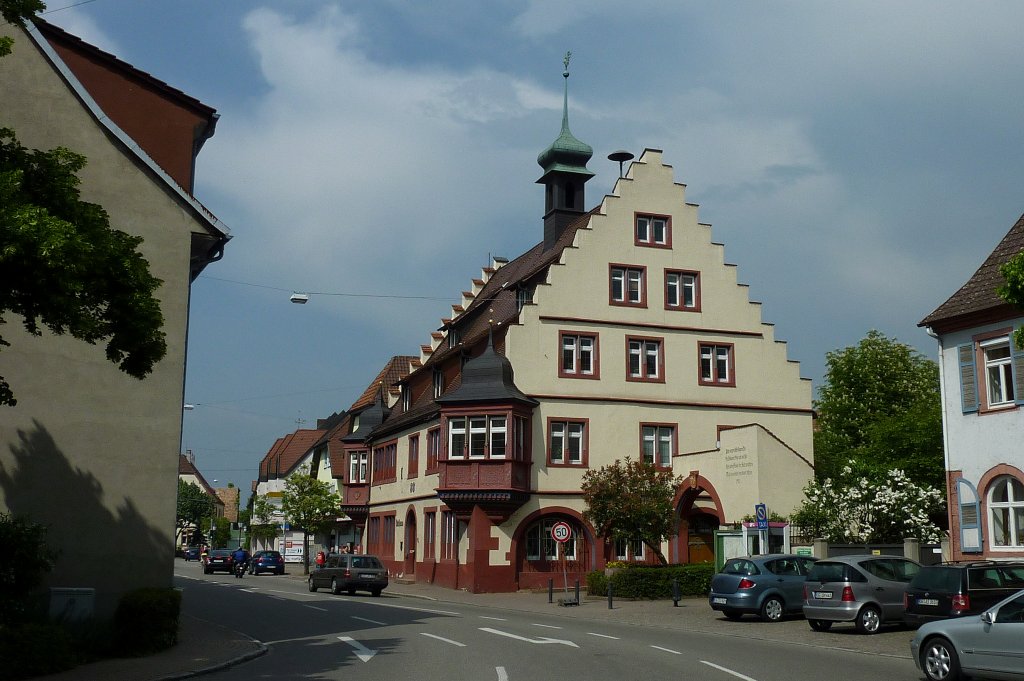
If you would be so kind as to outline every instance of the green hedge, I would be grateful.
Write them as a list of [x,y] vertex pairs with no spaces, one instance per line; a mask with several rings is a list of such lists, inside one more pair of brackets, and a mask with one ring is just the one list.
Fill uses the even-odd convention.
[[[711,579],[714,573],[714,565],[710,562],[680,565],[662,566],[633,566],[617,570],[610,578],[613,596],[621,598],[656,599],[673,598],[673,580],[678,579],[680,596],[704,596],[709,592]],[[587,589],[590,596],[606,596],[609,579],[602,570],[587,573]]]
[[179,617],[181,602],[181,591],[169,588],[145,588],[132,591],[124,595],[119,604],[114,617],[114,628],[124,656],[133,656],[149,654],[171,647],[177,643]]

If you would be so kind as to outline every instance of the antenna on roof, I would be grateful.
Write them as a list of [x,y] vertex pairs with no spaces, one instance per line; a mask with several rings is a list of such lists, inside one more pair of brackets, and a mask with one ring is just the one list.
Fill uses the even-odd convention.
[[634,158],[633,154],[624,150],[620,150],[609,154],[608,159],[619,163],[619,178],[623,178],[623,163]]

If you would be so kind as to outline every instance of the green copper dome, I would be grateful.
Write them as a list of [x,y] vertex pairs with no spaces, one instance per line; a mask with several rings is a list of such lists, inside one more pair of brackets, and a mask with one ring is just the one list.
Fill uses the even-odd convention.
[[539,154],[537,161],[544,171],[544,177],[553,172],[559,171],[591,176],[595,174],[586,168],[586,164],[593,155],[593,149],[587,144],[574,137],[569,129],[567,99],[568,64],[571,53],[567,53],[564,61],[565,67],[563,74],[565,81],[563,103],[563,116],[561,132],[557,139],[546,149]]

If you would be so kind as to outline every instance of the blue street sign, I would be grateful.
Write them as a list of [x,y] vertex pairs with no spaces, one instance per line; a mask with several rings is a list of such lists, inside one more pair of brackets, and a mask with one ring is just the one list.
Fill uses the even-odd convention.
[[755,510],[756,526],[758,530],[767,530],[769,527],[768,517],[766,504],[755,504]]

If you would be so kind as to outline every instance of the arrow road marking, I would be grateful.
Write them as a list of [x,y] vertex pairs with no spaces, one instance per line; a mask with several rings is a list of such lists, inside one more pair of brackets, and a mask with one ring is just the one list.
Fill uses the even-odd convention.
[[498,681],[508,681],[508,676],[506,671],[504,667],[496,667]]
[[757,681],[752,678],[719,665],[707,661],[701,660],[701,663],[736,677],[745,681]]
[[488,628],[480,628],[480,630],[526,642],[539,644],[556,643],[578,648],[579,646],[572,641],[555,639],[546,637],[541,637],[535,640],[499,630]]
[[347,636],[339,636],[338,639],[350,645],[356,652],[357,657],[364,662],[368,662],[377,652],[367,648],[357,641]]

